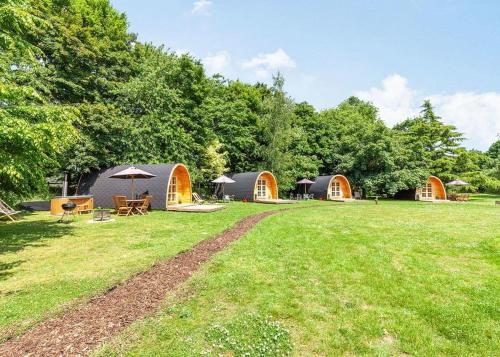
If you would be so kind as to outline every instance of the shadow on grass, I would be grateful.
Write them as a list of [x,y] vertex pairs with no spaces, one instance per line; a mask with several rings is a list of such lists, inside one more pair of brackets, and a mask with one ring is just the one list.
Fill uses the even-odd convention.
[[19,260],[14,262],[4,263],[0,262],[0,281],[6,279],[13,274],[10,270],[22,264],[24,261]]
[[[29,246],[36,247],[47,245],[43,242],[49,239],[58,238],[70,233],[74,227],[61,224],[56,221],[40,220],[30,221],[23,220],[13,223],[0,222],[0,255],[8,253],[14,253],[20,251]],[[11,262],[0,262],[0,280],[4,280],[12,275],[9,271],[23,263],[23,261],[20,260]]]
[[61,224],[56,221],[39,220],[37,221],[22,221],[10,224],[0,223],[0,255],[19,251],[28,246],[41,246],[45,245],[43,241],[60,237],[70,233],[74,227],[65,224]]

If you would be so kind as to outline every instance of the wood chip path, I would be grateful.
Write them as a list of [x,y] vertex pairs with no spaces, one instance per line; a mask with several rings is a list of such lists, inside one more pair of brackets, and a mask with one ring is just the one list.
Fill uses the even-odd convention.
[[106,340],[115,335],[136,320],[156,311],[167,294],[189,278],[205,262],[228,245],[242,236],[261,220],[278,211],[268,211],[244,218],[231,227],[215,237],[199,242],[189,251],[180,253],[174,257],[156,265],[148,271],[138,274],[122,284],[110,290],[103,295],[92,299],[81,306],[60,316],[41,323],[20,336],[12,338],[0,346],[0,356],[77,356],[86,355]]

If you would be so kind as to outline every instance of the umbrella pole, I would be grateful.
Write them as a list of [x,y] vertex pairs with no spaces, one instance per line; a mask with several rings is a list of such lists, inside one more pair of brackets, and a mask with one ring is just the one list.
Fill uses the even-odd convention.
[[135,189],[134,184],[134,179],[132,176],[132,196],[131,198],[133,201],[134,197],[134,193]]

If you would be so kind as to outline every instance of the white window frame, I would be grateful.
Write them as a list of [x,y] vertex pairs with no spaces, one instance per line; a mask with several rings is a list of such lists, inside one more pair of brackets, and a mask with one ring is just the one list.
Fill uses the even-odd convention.
[[333,180],[331,183],[330,193],[331,197],[336,198],[342,197],[342,190],[340,182],[336,180]]
[[433,197],[432,183],[428,183],[422,187],[421,192],[421,197],[427,199],[432,199]]
[[257,198],[267,198],[267,180],[265,179],[259,178],[257,182]]
[[176,203],[178,202],[177,181],[177,177],[172,175],[168,189],[167,201],[170,203]]

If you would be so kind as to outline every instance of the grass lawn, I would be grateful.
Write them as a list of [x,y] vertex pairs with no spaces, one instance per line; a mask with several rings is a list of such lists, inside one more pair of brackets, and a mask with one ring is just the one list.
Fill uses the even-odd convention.
[[[282,206],[246,203],[232,203],[223,211],[205,214],[156,211],[147,216],[113,217],[116,221],[108,223],[89,224],[90,215],[79,216],[76,222],[68,225],[56,223],[57,219],[44,212],[26,215],[21,222],[15,223],[0,222],[0,341],[27,328],[43,318],[62,311],[100,293],[140,271],[146,270],[156,262],[171,257],[184,250],[189,249],[199,241],[215,235],[244,217],[262,211],[283,208]],[[300,203],[306,205],[319,203]]]
[[299,356],[322,355],[348,355],[489,356],[498,355],[500,330],[500,207],[493,204],[494,197],[481,196],[469,203],[431,203],[383,201],[377,206],[371,202],[340,204],[326,204],[319,207],[283,212],[262,221],[244,237],[216,256],[176,292],[166,299],[164,308],[157,315],[136,323],[95,354],[106,355],[152,356],[223,355],[227,356],[292,354]]

